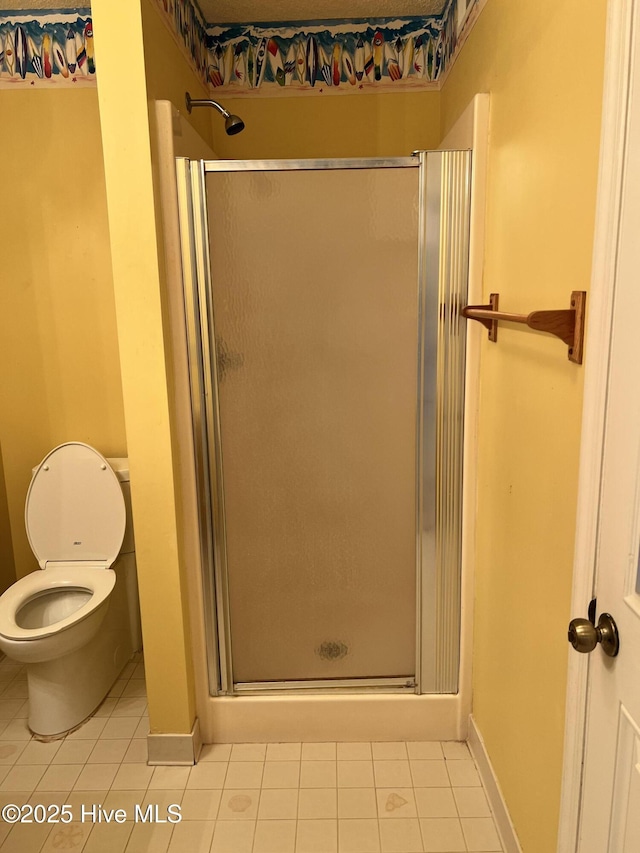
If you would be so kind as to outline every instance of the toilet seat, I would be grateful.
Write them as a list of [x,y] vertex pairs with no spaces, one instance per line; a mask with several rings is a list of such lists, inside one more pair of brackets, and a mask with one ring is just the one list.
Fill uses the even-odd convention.
[[[19,641],[37,640],[57,634],[87,618],[108,598],[114,587],[117,577],[113,570],[86,565],[57,563],[55,567],[35,571],[14,583],[0,598],[0,635],[10,640]],[[91,598],[70,615],[49,625],[30,629],[20,627],[16,621],[16,617],[23,606],[41,594],[50,591],[64,591],[64,588],[86,590],[91,593]]]

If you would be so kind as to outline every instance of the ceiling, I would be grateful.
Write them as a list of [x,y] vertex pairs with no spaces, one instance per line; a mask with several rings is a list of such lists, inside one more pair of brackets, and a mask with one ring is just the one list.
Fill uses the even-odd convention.
[[[320,5],[312,0],[197,0],[206,21],[211,24],[232,23],[251,23],[285,21],[301,21],[361,18],[368,19],[407,17],[426,17],[442,14],[448,0],[345,0],[326,0]],[[63,9],[77,6],[87,7],[91,5],[89,0],[6,0],[0,0],[3,10],[44,9]]]
[[237,0],[197,0],[207,23],[211,24],[234,23],[251,23],[285,21],[301,21],[361,18],[370,19],[409,17],[426,17],[442,14],[448,0],[345,0],[326,0],[321,4],[308,0]]

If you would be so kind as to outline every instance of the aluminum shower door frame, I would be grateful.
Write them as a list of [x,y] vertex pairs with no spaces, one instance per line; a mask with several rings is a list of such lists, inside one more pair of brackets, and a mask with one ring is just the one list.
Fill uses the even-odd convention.
[[[433,693],[438,692],[457,692],[457,677],[447,690],[437,689],[439,667],[436,634],[440,622],[436,598],[441,587],[437,570],[437,437],[438,323],[442,268],[441,237],[444,186],[441,174],[442,155],[451,152],[415,152],[411,157],[283,160],[235,160],[189,161],[178,157],[177,164],[183,259],[186,252],[185,293],[198,492],[209,688],[211,695],[256,693],[362,691]],[[233,677],[221,437],[214,310],[212,296],[206,181],[207,173],[224,172],[371,169],[381,168],[415,168],[419,170],[418,279],[416,284],[418,371],[416,438],[416,677],[236,683]]]

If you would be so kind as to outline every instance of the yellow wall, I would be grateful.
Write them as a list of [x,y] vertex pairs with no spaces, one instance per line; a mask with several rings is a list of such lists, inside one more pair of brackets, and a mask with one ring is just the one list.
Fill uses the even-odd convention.
[[[144,53],[155,211],[166,370],[173,473],[173,499],[175,503],[175,527],[177,551],[177,574],[172,580],[178,585],[182,612],[181,635],[184,639],[186,693],[180,698],[159,693],[154,710],[155,728],[160,731],[177,731],[168,727],[169,714],[176,715],[170,708],[179,702],[183,704],[192,722],[195,715],[195,692],[188,605],[188,591],[186,577],[189,556],[194,550],[185,545],[184,523],[188,526],[191,519],[184,522],[186,499],[183,490],[185,472],[180,470],[180,464],[186,459],[188,464],[192,464],[192,458],[180,441],[180,419],[184,420],[184,412],[177,409],[189,393],[188,389],[177,389],[174,368],[177,356],[172,351],[171,320],[169,316],[171,301],[166,265],[166,254],[175,255],[176,245],[170,241],[167,248],[164,231],[171,228],[171,211],[165,225],[160,186],[160,161],[158,131],[154,100],[169,100],[210,147],[213,139],[211,109],[199,108],[187,114],[184,93],[189,92],[192,98],[209,98],[210,94],[187,60],[154,0],[142,0],[141,4]],[[152,661],[152,667],[162,680],[165,664],[162,658]],[[157,625],[147,630],[163,630]],[[199,554],[199,542],[194,551]],[[167,591],[173,596],[175,588]],[[199,571],[199,565],[190,568]]]
[[2,285],[0,289],[0,442],[16,572],[19,578],[37,567],[24,528],[24,503],[32,469],[54,445],[75,439],[95,445],[104,455],[125,455],[126,445],[112,282],[97,96],[96,89],[39,91],[3,91],[0,95],[3,126],[12,131],[0,134],[0,160],[3,164],[3,203],[0,207],[0,232],[2,236]]
[[[567,361],[567,348],[555,339],[501,323],[497,345],[483,341],[481,357],[474,674],[474,714],[485,741],[525,853],[552,853],[556,848],[562,758],[567,655],[566,626],[569,619],[583,370]],[[484,283],[485,295],[499,291],[501,308],[517,312],[569,306],[570,290],[589,288],[600,128],[606,0],[593,0],[586,16],[580,0],[546,0],[537,4],[489,0],[443,88],[441,109],[443,136],[476,92],[491,92],[491,110]]]
[[438,148],[439,140],[439,92],[428,91],[417,93],[404,93],[257,98],[222,98],[222,104],[231,112],[241,116],[247,126],[240,134],[230,137],[225,134],[223,117],[213,116],[214,148],[221,158],[260,158],[366,157],[379,156],[409,156],[413,150]]
[[[171,403],[176,397],[172,372],[173,359],[171,349],[168,291],[166,278],[163,215],[159,188],[160,182],[158,173],[159,161],[158,142],[154,100],[168,100],[176,107],[184,118],[210,146],[213,140],[212,121],[212,110],[208,108],[197,108],[187,113],[185,103],[185,93],[189,92],[192,98],[209,98],[210,94],[185,58],[174,37],[167,27],[166,20],[154,0],[141,0],[144,57],[149,117],[151,155],[153,172],[156,231],[158,238],[158,255],[161,285],[161,295],[164,320],[164,337],[167,356],[167,373],[169,385],[170,419],[172,415]],[[175,469],[179,450],[176,445],[176,429],[171,429]],[[180,478],[176,475],[176,483]]]
[[189,92],[192,98],[208,98],[212,96],[196,75],[166,25],[166,19],[162,14],[155,0],[141,0],[145,65],[148,100],[163,99],[170,100],[188,120],[203,139],[211,145],[213,140],[212,127],[213,110],[206,108],[195,108],[190,115],[186,112],[185,101],[185,92]]
[[[190,643],[178,539],[176,482],[174,478],[169,366],[163,329],[163,291],[161,241],[156,216],[156,192],[154,188],[148,106],[148,80],[169,80],[166,69],[154,77],[153,59],[145,68],[143,13],[155,33],[155,11],[147,8],[147,1],[115,0],[94,0],[92,7],[96,36],[96,55],[100,64],[99,93],[117,319],[130,467],[149,712],[152,733],[191,731],[195,713]],[[170,51],[163,56],[149,52],[171,66],[171,73],[183,74],[179,53]],[[131,60],[124,66],[121,60],[122,32],[126,32]],[[164,96],[164,86],[158,83],[153,95]]]

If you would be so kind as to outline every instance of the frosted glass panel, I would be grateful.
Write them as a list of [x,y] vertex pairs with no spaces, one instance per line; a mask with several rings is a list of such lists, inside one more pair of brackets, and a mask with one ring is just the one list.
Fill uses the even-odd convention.
[[231,644],[234,682],[414,676],[416,635],[416,476],[418,168],[214,173],[206,175],[224,491]]

